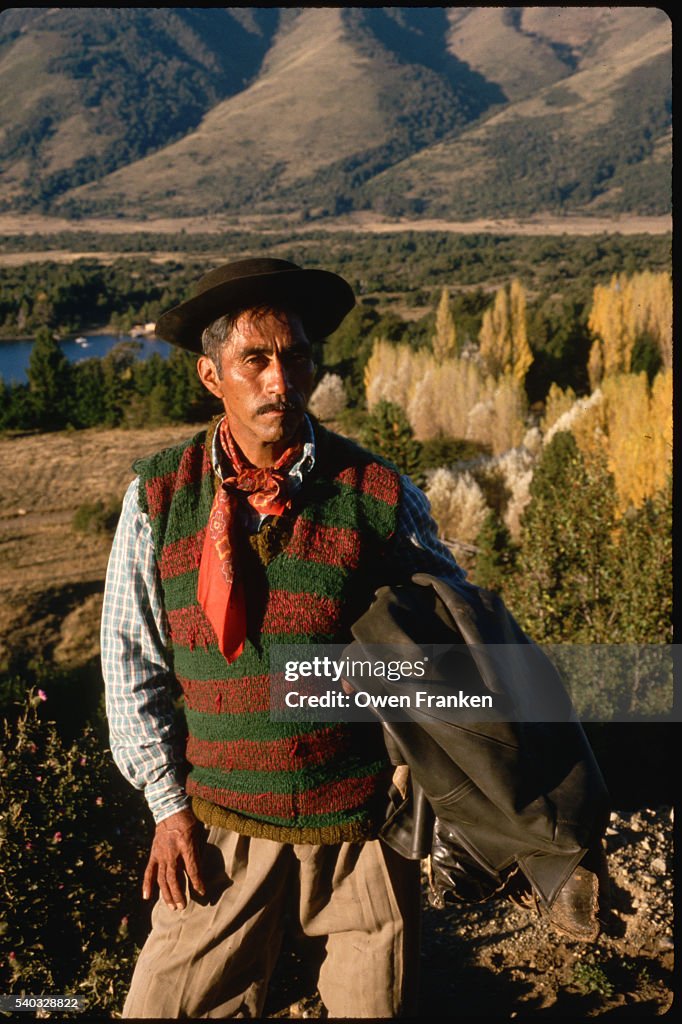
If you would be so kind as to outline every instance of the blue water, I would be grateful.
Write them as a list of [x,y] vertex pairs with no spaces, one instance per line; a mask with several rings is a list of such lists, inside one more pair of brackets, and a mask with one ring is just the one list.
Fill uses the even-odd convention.
[[[94,357],[103,357],[116,345],[122,342],[133,342],[139,346],[139,358],[146,359],[155,352],[166,358],[174,346],[150,336],[131,338],[126,335],[122,336],[101,334],[103,335],[85,335],[87,347],[76,343],[75,337],[60,342],[61,347],[68,360],[73,363]],[[6,384],[18,384],[27,382],[27,372],[33,341],[0,341],[0,375]]]

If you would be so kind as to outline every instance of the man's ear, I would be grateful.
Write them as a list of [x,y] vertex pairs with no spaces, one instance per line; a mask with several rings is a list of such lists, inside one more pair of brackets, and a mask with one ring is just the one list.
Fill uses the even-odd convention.
[[205,355],[201,355],[197,361],[197,371],[202,384],[217,398],[222,399],[222,393],[220,383],[220,379],[215,365],[211,359]]

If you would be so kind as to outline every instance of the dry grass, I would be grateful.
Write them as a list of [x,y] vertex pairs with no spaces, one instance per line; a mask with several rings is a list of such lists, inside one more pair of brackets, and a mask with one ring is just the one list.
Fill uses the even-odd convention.
[[184,425],[146,430],[92,430],[0,439],[0,478],[4,482],[0,494],[0,663],[19,645],[27,646],[35,655],[50,654],[58,660],[85,661],[97,652],[101,595],[111,541],[110,536],[75,532],[72,526],[73,515],[79,506],[97,501],[120,500],[133,475],[130,467],[133,460],[193,435],[197,427]]
[[[368,210],[307,225],[293,224],[284,217],[273,217],[265,220],[248,217],[233,218],[221,217],[138,219],[114,219],[96,218],[73,221],[63,218],[36,215],[0,214],[0,235],[21,236],[75,232],[91,232],[105,234],[133,234],[144,232],[158,236],[159,249],[148,257],[156,261],[183,260],[185,253],[163,252],[163,235],[184,232],[188,235],[228,232],[232,230],[258,231],[264,234],[286,231],[293,236],[323,230],[327,232],[389,233],[413,231],[428,232],[449,232],[463,234],[529,235],[664,234],[672,232],[672,219],[671,215],[653,216],[620,215],[591,217],[538,215],[527,218],[493,218],[458,221],[430,218],[388,220]],[[49,260],[67,263],[85,256],[107,261],[125,257],[139,258],[139,253],[121,253],[104,250],[84,251],[69,248],[45,250],[37,248],[31,251],[0,253],[0,265],[20,265],[24,263]]]

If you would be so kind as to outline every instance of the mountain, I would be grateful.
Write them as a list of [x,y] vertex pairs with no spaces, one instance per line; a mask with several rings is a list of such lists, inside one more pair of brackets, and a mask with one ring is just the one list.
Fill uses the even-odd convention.
[[364,209],[392,215],[465,218],[542,213],[669,213],[671,201],[671,25],[666,13],[655,7],[589,7],[251,8],[12,8],[0,14],[0,143],[3,210],[34,210],[76,216],[104,213],[131,217],[217,213],[268,217],[287,214],[306,219]]

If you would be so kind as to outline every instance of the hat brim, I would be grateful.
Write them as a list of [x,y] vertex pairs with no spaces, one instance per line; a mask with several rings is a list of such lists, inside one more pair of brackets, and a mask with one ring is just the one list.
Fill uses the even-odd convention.
[[155,334],[160,338],[198,354],[202,353],[201,336],[204,329],[217,318],[237,310],[267,304],[288,308],[299,314],[309,340],[317,340],[333,332],[356,303],[352,288],[342,277],[328,271],[309,269],[293,269],[271,273],[251,275],[227,281],[205,291],[162,314],[155,326]]

